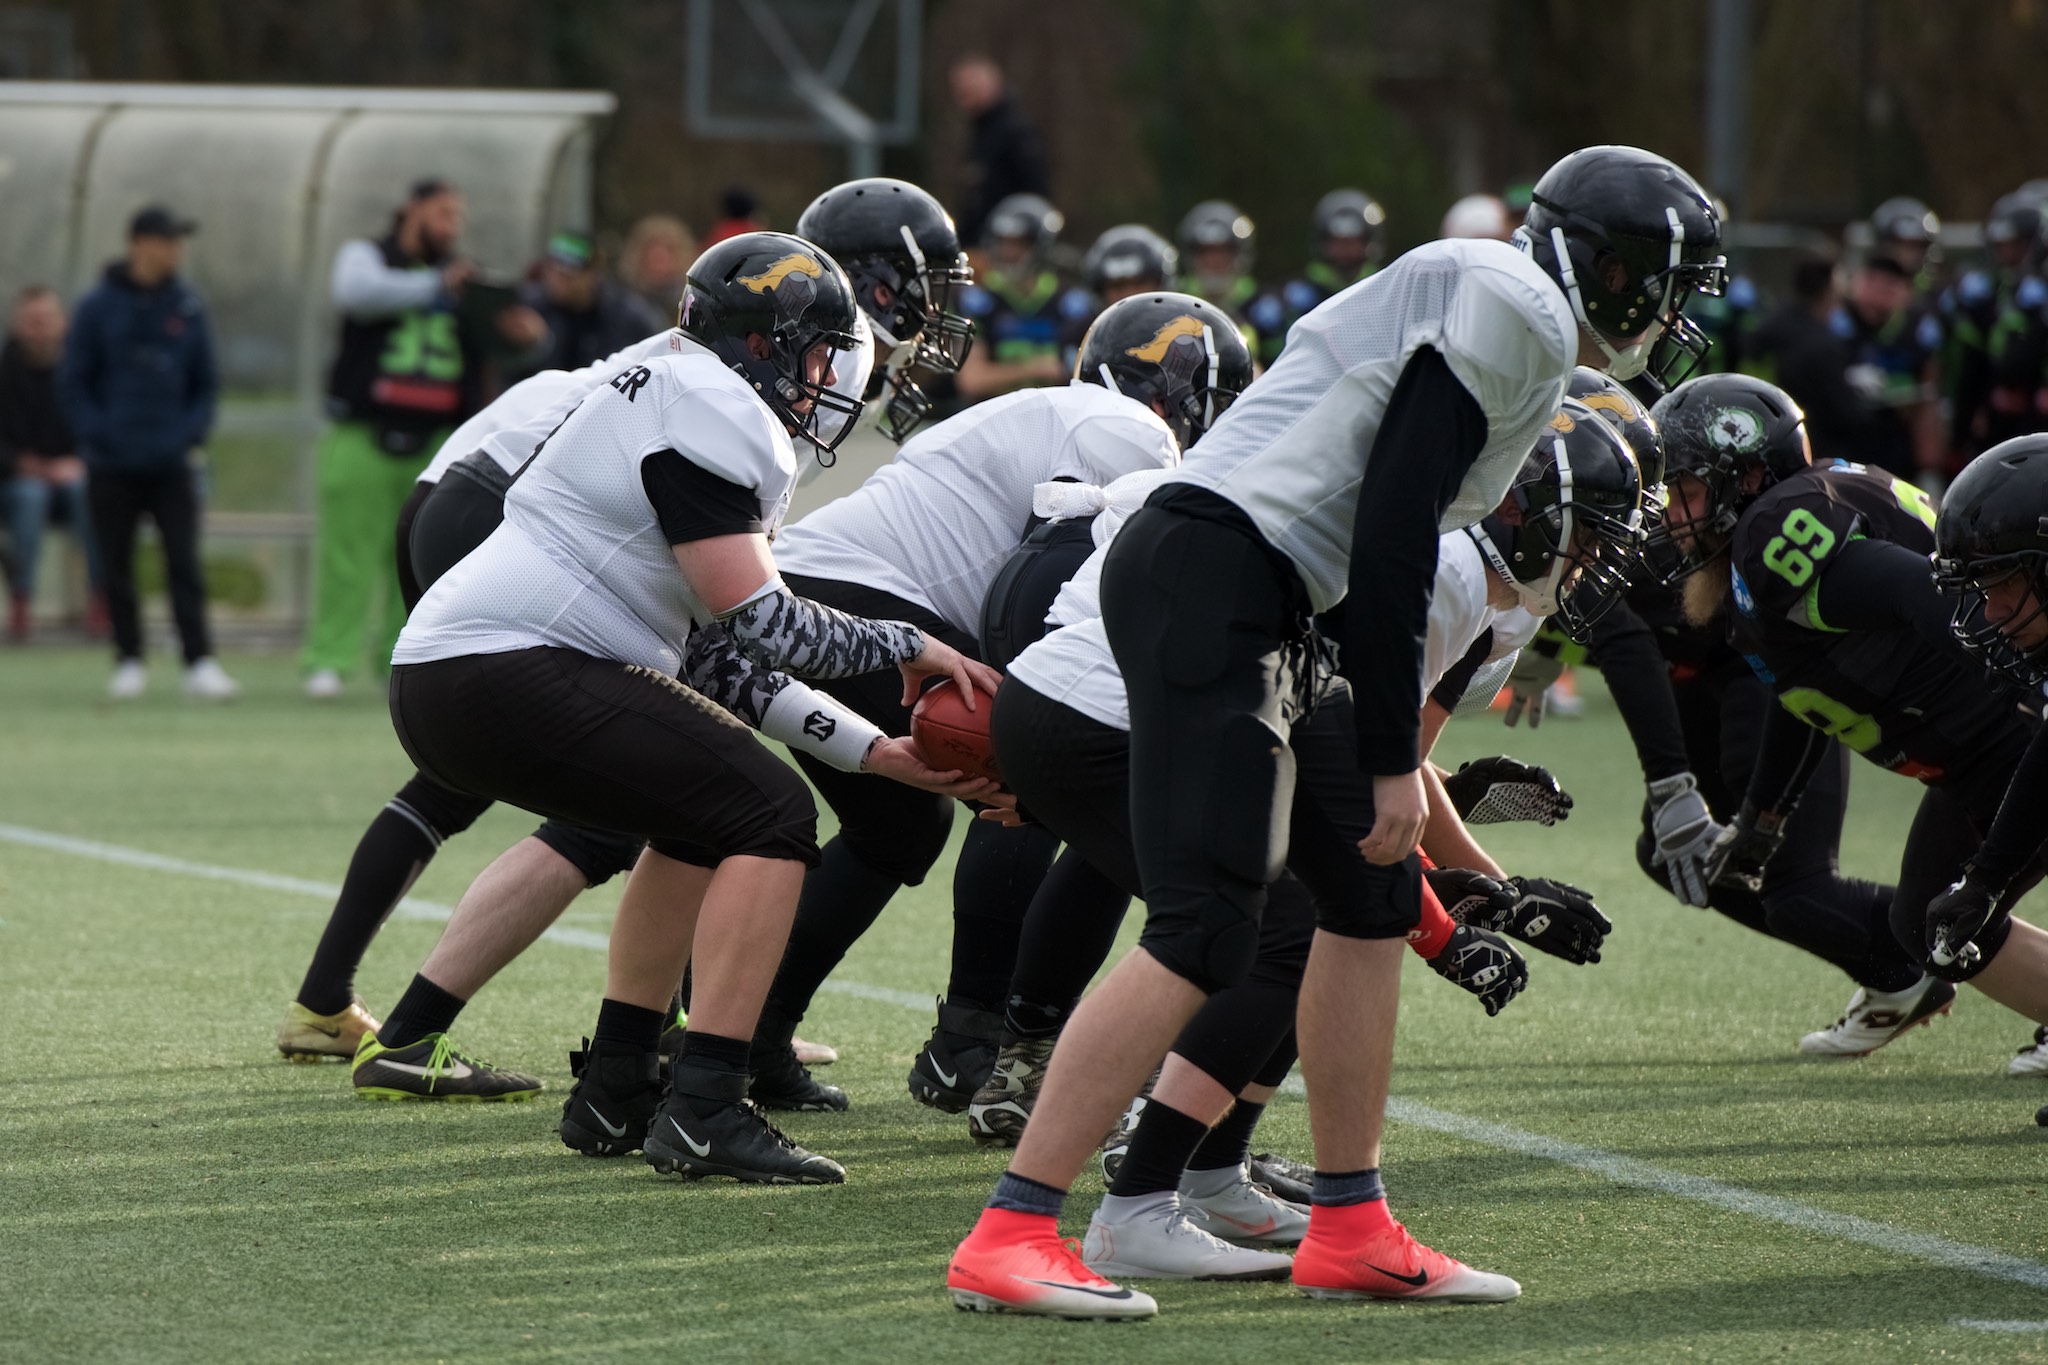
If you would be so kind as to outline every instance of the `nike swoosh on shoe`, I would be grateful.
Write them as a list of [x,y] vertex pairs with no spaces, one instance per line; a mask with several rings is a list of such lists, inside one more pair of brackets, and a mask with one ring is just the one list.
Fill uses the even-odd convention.
[[1134,1298],[1133,1292],[1125,1288],[1117,1288],[1113,1290],[1096,1289],[1068,1282],[1062,1282],[1023,1278],[1023,1282],[1059,1290],[1083,1293],[1095,1297],[1112,1301],[1124,1301]]
[[586,1108],[606,1132],[614,1138],[622,1138],[626,1132],[626,1125],[615,1126],[599,1111],[586,1101]]
[[404,1073],[426,1078],[439,1078],[451,1080],[460,1080],[468,1078],[475,1074],[472,1068],[464,1062],[456,1061],[449,1066],[437,1069],[424,1066],[391,1060],[387,1057],[374,1058],[374,1064]]
[[957,1086],[957,1073],[948,1073],[939,1063],[935,1056],[928,1049],[926,1056],[930,1063],[934,1073],[948,1088]]
[[1368,1268],[1389,1278],[1419,1288],[1426,1287],[1429,1281],[1426,1268],[1411,1276],[1397,1273],[1366,1262]]
[[708,1143],[699,1143],[686,1132],[674,1118],[670,1117],[668,1121],[675,1130],[692,1153],[701,1158],[709,1156],[712,1146]]

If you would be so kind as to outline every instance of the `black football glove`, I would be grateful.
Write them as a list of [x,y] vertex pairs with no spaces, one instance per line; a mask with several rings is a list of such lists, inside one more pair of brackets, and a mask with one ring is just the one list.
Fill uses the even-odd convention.
[[1738,888],[1754,893],[1760,892],[1765,867],[1784,839],[1784,818],[1772,813],[1761,812],[1745,801],[1734,823],[1724,829],[1708,852],[1703,869],[1707,884]]
[[1427,959],[1428,965],[1439,975],[1476,996],[1489,1016],[1496,1015],[1527,986],[1527,965],[1512,945],[1490,931],[1460,924],[1437,957]]
[[2002,916],[1998,906],[2000,895],[1967,875],[1944,890],[1929,903],[1925,920],[1930,973],[1950,981],[1967,978],[1982,962],[1982,951],[1974,940],[1994,926]]
[[1511,877],[1505,883],[1513,899],[1509,917],[1486,925],[1575,964],[1598,963],[1605,937],[1614,926],[1598,908],[1589,892],[1567,883],[1539,877]]
[[1456,773],[1444,777],[1444,786],[1460,818],[1470,826],[1530,820],[1548,827],[1568,817],[1574,802],[1547,769],[1502,755],[1462,763]]

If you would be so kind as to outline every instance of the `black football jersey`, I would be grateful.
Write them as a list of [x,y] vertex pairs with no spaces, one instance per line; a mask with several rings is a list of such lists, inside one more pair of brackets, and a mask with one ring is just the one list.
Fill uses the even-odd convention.
[[2008,763],[2025,739],[2011,691],[1992,677],[1956,643],[1937,647],[1912,629],[1845,631],[1830,626],[1819,614],[1817,585],[1834,555],[1850,541],[1866,537],[1895,543],[1922,555],[1933,552],[1935,509],[1925,492],[1883,472],[1839,460],[1803,471],[1766,491],[1741,517],[1731,547],[1734,643],[1790,712],[1883,767],[1940,786],[1995,761]]

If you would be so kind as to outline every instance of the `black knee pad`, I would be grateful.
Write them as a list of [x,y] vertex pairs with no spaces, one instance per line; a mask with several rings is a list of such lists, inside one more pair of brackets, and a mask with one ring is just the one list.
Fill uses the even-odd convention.
[[864,864],[908,887],[921,884],[944,850],[953,829],[954,801],[876,777],[873,781],[895,789],[873,793],[880,799],[872,810],[842,813],[839,840]]
[[1338,900],[1319,894],[1317,902],[1319,928],[1342,937],[1371,940],[1404,938],[1421,923],[1423,882],[1419,857],[1412,853],[1398,863],[1383,867],[1358,858],[1358,870],[1348,879],[1356,889]]
[[589,828],[551,819],[544,822],[532,836],[559,854],[583,875],[589,888],[599,886],[616,875],[629,871],[637,860],[645,842],[640,837]]
[[395,796],[394,801],[425,822],[441,840],[445,840],[468,829],[493,803],[490,799],[476,797],[444,785],[417,773]]
[[1183,913],[1150,916],[1139,944],[1163,965],[1209,995],[1248,979],[1258,954],[1259,922],[1265,897],[1263,886],[1229,883],[1217,886],[1196,908]]

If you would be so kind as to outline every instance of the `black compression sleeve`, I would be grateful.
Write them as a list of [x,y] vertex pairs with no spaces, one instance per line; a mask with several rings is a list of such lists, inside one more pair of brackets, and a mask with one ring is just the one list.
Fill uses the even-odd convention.
[[2048,728],[2035,733],[2017,768],[1983,844],[1971,862],[1974,879],[2002,894],[2012,880],[2037,856],[2048,833]]
[[754,490],[744,488],[713,473],[672,449],[652,453],[640,461],[642,486],[671,545],[678,545],[724,535],[761,533],[760,501]]
[[1952,604],[1936,587],[1927,557],[1897,544],[1865,538],[1851,540],[1826,560],[1809,602],[1824,629],[1843,632],[1910,629],[1941,651],[1953,649]]
[[1445,710],[1454,712],[1480,670],[1489,661],[1494,641],[1493,631],[1490,627],[1482,631],[1465,654],[1448,668],[1429,693],[1429,698]]
[[1615,604],[1592,628],[1591,652],[1634,744],[1646,783],[1657,782],[1690,770],[1682,725],[1672,687],[1669,669],[1650,626],[1624,601]]
[[1347,610],[1340,639],[1340,671],[1352,684],[1356,696],[1357,750],[1362,768],[1369,775],[1402,775],[1417,769],[1422,660],[1437,560],[1438,522],[1486,442],[1486,416],[1437,351],[1424,346],[1408,361],[1391,395],[1366,462],[1354,526]]
[[1827,752],[1830,737],[1795,717],[1781,706],[1772,705],[1767,713],[1744,803],[1782,818],[1789,816]]

